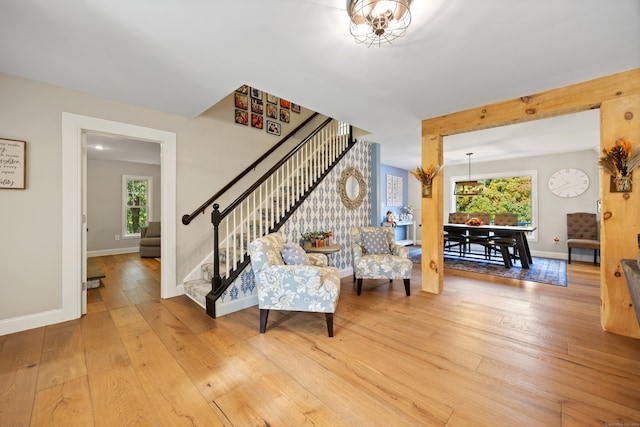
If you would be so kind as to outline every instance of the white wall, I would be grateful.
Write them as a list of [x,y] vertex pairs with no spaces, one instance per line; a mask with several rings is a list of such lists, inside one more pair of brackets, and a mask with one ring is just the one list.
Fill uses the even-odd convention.
[[[597,202],[600,193],[599,178],[598,153],[592,150],[585,150],[576,152],[492,162],[472,163],[472,180],[475,175],[528,170],[537,170],[538,178],[538,209],[537,240],[529,240],[533,255],[561,258],[566,258],[566,214],[573,212],[587,212],[596,213]],[[556,196],[549,191],[547,184],[549,178],[553,172],[563,168],[575,168],[583,170],[589,176],[590,184],[586,192],[577,197],[569,198],[563,198]],[[468,165],[446,166],[444,172],[444,194],[448,195],[453,191],[450,185],[450,176],[468,176]],[[592,251],[576,251],[576,259],[589,261],[593,259]],[[444,197],[444,220],[453,209],[450,205],[450,197]],[[559,243],[553,242],[557,235]]]
[[[27,141],[26,170],[26,190],[0,190],[0,222],[2,241],[0,248],[0,330],[15,330],[11,324],[27,317],[60,309],[62,290],[62,236],[62,112],[71,113],[177,133],[177,217],[188,214],[279,139],[265,132],[235,124],[232,97],[228,97],[213,108],[194,119],[156,111],[58,87],[0,74],[0,137]],[[176,241],[178,269],[176,283],[202,258],[193,255],[202,252],[201,247],[209,245],[211,230],[209,214],[200,216],[190,227],[178,223]],[[302,115],[291,114],[292,122],[281,127],[284,136],[310,113],[303,106]]]
[[[161,167],[157,165],[101,160],[87,160],[87,214],[88,219],[87,248],[89,252],[107,253],[114,250],[132,248],[138,250],[140,238],[122,239],[122,175],[152,176],[152,216],[149,221],[159,221],[161,217]],[[120,236],[120,240],[115,240],[115,235]]]

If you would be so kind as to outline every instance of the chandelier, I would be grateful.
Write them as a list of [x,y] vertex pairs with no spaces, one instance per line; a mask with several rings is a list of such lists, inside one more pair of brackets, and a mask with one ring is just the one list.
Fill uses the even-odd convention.
[[350,18],[350,31],[357,43],[364,43],[369,47],[374,44],[380,46],[387,43],[391,44],[393,40],[404,35],[411,22],[410,4],[412,0],[348,0],[348,11]]
[[484,183],[476,180],[471,180],[471,155],[474,153],[465,153],[468,157],[468,170],[469,176],[468,181],[459,181],[455,183],[454,195],[459,196],[473,196],[482,195],[484,192]]

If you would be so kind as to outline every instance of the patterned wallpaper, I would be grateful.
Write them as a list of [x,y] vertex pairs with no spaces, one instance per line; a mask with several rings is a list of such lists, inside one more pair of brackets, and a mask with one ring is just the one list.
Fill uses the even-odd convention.
[[[339,194],[339,184],[342,171],[349,167],[355,167],[361,171],[366,184],[371,183],[371,144],[367,142],[358,142],[289,219],[279,231],[288,242],[300,242],[301,233],[320,230],[333,232],[335,243],[342,244],[342,251],[329,256],[330,265],[338,268],[341,272],[341,276],[351,274],[351,249],[349,239],[349,229],[354,226],[366,226],[370,224],[371,185],[367,185],[366,192],[363,203],[358,209],[351,210],[342,204]],[[257,293],[251,269],[249,266],[227,290],[218,301],[216,311],[224,314],[224,305],[241,299],[250,298],[257,300]]]

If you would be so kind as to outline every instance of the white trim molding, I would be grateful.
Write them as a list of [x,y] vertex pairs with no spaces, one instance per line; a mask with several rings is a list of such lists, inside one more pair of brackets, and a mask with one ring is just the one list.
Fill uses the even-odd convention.
[[176,133],[129,124],[63,112],[62,117],[62,299],[62,321],[79,318],[81,314],[81,203],[82,175],[81,164],[82,158],[81,143],[84,132],[98,132],[129,137],[159,143],[161,147],[161,185],[162,191],[161,234],[162,238],[161,255],[162,259],[161,274],[161,298],[168,298],[179,295],[179,288],[176,283]]

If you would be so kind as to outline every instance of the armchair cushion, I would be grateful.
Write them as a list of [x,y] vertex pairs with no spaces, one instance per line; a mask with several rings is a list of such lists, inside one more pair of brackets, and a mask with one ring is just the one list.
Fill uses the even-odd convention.
[[310,265],[309,259],[306,253],[303,248],[298,245],[294,243],[284,243],[282,246],[282,255],[285,265]]
[[380,230],[373,231],[362,231],[361,236],[361,242],[366,254],[368,255],[383,254],[389,254],[389,244],[387,238],[387,232]]

